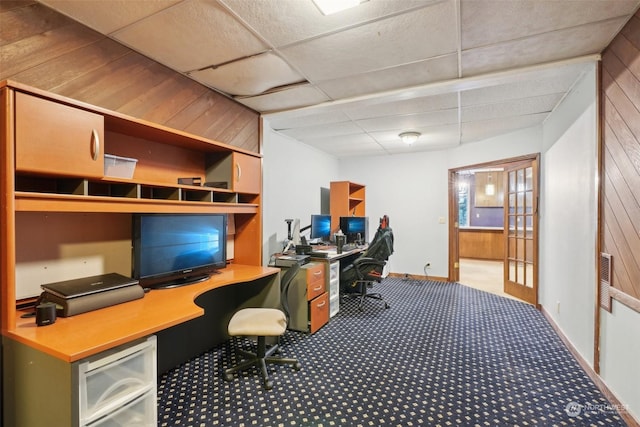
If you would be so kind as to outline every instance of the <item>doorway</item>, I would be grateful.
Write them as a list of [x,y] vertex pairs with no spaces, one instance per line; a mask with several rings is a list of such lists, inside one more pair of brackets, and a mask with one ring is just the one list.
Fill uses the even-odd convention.
[[537,224],[538,172],[539,154],[449,169],[449,280],[461,283],[503,296],[513,296],[537,306],[537,253],[538,243]]

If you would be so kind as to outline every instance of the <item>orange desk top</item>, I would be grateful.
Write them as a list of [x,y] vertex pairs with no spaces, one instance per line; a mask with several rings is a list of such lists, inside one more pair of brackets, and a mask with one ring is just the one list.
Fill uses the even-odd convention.
[[153,290],[140,299],[66,318],[58,317],[55,324],[41,327],[36,326],[34,317],[24,319],[20,317],[24,312],[17,312],[16,329],[5,332],[8,337],[68,362],[73,362],[103,351],[201,316],[205,311],[193,302],[198,296],[208,291],[225,286],[247,282],[276,274],[281,269],[268,267],[237,265],[231,264],[206,281],[199,283],[171,289]]

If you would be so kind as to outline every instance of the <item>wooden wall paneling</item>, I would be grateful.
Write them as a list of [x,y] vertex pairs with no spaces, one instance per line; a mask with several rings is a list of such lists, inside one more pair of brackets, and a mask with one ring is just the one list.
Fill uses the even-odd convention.
[[259,114],[227,97],[167,68],[160,64],[38,3],[31,1],[0,1],[0,79],[10,79],[97,106],[170,127],[257,153],[260,153]]
[[[104,37],[89,28],[72,24],[67,24],[32,35],[10,44],[3,45],[1,49],[2,55],[2,65],[0,73],[0,79],[6,79],[22,71],[52,60],[64,54],[83,47],[99,40]],[[40,8],[34,7],[35,12]],[[1,26],[5,26],[4,22]]]
[[[74,91],[73,87],[86,86],[86,81],[91,81],[91,73],[120,58],[131,53],[128,48],[108,38],[105,38],[96,42],[82,47],[48,61],[22,71],[12,76],[13,79],[28,85],[67,96]],[[89,80],[82,80],[87,74]]]
[[637,13],[616,37],[603,54],[601,80],[602,78],[602,124],[603,128],[602,143],[602,190],[601,251],[613,255],[613,297],[628,305],[630,301],[640,301],[640,112],[640,20]]

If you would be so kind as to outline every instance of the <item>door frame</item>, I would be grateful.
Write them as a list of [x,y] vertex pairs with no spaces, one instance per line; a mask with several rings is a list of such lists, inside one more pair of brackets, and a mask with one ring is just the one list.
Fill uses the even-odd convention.
[[[503,159],[463,166],[449,169],[448,172],[449,179],[448,198],[449,216],[448,220],[449,250],[448,276],[447,280],[451,282],[456,282],[460,280],[459,261],[459,217],[458,194],[458,172],[470,169],[474,169],[493,168],[519,162],[534,160],[538,161],[538,174],[540,171],[540,152],[526,155]],[[538,195],[540,198],[540,188],[538,188]],[[539,182],[539,176],[535,178]],[[535,247],[539,247],[536,242]],[[538,239],[538,235],[534,238]]]

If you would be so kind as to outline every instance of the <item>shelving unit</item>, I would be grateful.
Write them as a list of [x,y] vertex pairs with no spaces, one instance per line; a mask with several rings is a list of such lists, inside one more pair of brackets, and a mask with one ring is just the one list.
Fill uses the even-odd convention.
[[[3,112],[0,130],[0,142],[2,146],[2,205],[9,207],[2,212],[3,264],[10,267],[1,270],[3,304],[1,320],[3,331],[15,326],[15,288],[16,242],[20,237],[16,225],[16,216],[23,212],[132,213],[150,212],[161,213],[233,213],[236,230],[234,237],[234,262],[249,265],[261,265],[261,155],[117,113],[13,82],[1,82],[0,90]],[[105,154],[136,160],[134,173],[131,179],[105,176]],[[197,177],[204,183],[214,181],[216,186],[179,185],[178,178]]]
[[330,183],[330,203],[331,225],[331,232],[334,233],[338,231],[339,225],[339,218],[342,216],[365,216],[366,196],[366,188],[364,185],[346,181],[334,181]]
[[[69,319],[61,319],[42,332],[30,319],[27,326],[17,310],[17,289],[24,290],[15,271],[29,267],[29,283],[47,283],[52,270],[86,273],[85,262],[75,254],[64,254],[69,231],[86,239],[103,252],[87,255],[102,260],[91,268],[102,268],[105,257],[111,256],[121,267],[127,262],[112,254],[129,250],[130,229],[127,225],[127,215],[138,213],[225,213],[233,216],[236,231],[233,235],[234,257],[227,275],[240,282],[246,268],[250,276],[275,273],[262,271],[261,234],[262,161],[259,154],[134,118],[14,82],[0,82],[0,241],[0,321],[3,351],[3,388],[12,391],[3,396],[4,421],[16,426],[63,425],[155,425],[156,347],[113,359],[112,349],[128,347],[133,341],[202,315],[190,307],[172,308],[162,313],[168,320],[156,319],[152,312],[167,303],[159,293],[152,311],[145,304],[155,303],[150,295],[127,306],[111,307]],[[105,175],[105,154],[137,160],[131,179]],[[215,181],[215,186],[178,185],[178,178],[196,178],[203,182]],[[54,217],[68,229],[49,229],[47,217]],[[29,257],[38,252],[45,239],[49,250],[43,259]],[[99,318],[100,334],[86,332],[97,325],[81,319]],[[34,416],[34,404],[50,417]],[[45,262],[43,267],[30,267],[32,259]],[[80,399],[104,403],[82,406]],[[36,239],[31,230],[48,230]],[[133,377],[137,385],[120,387]],[[74,357],[76,347],[80,348],[81,360]],[[108,397],[94,399],[94,391]],[[38,386],[55,383],[57,389]]]

